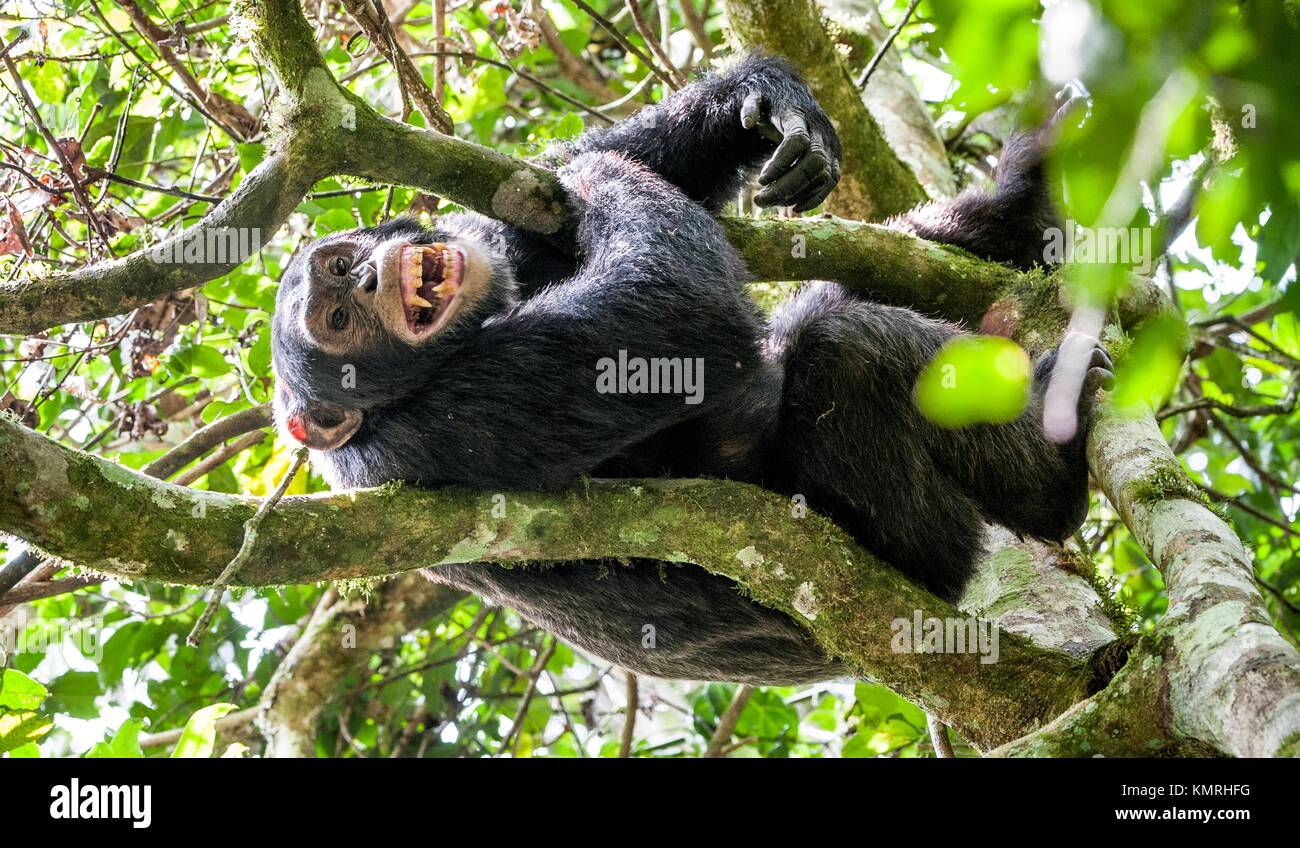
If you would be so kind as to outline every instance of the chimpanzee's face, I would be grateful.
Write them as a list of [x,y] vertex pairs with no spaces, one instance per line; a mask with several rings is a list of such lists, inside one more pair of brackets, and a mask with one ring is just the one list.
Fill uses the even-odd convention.
[[277,306],[277,320],[282,331],[299,332],[308,344],[326,353],[339,356],[354,355],[400,342],[412,346],[424,345],[471,311],[490,286],[492,260],[478,244],[461,239],[452,240],[403,220],[385,227],[341,232],[324,237],[305,248],[283,276]]
[[367,410],[399,399],[421,384],[420,375],[434,368],[493,310],[501,307],[502,292],[513,278],[503,259],[482,243],[423,227],[411,219],[399,219],[381,226],[332,234],[302,248],[281,277],[272,336],[273,361],[277,377],[276,416],[296,440],[322,451],[343,445],[358,429]]

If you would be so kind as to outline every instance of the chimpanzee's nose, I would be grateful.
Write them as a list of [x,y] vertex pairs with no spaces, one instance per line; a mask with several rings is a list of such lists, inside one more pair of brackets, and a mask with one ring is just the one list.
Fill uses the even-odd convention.
[[378,280],[377,271],[372,261],[368,259],[353,266],[353,275],[355,279],[355,287],[358,293],[372,294],[376,291]]

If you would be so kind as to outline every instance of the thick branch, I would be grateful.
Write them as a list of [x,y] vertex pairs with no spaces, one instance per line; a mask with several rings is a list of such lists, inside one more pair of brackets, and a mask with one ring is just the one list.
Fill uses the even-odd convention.
[[1108,619],[1094,586],[1079,572],[1080,566],[1062,546],[1031,539],[1021,539],[1005,528],[990,524],[986,529],[984,544],[985,552],[959,602],[960,609],[996,621],[1000,628],[1026,636],[1039,646],[1058,650],[1084,660],[1116,639],[1118,622]]
[[240,244],[255,247],[266,242],[279,228],[315,181],[324,177],[317,160],[292,145],[284,151],[271,155],[249,174],[236,190],[196,225],[125,258],[43,278],[0,285],[0,332],[34,333],[54,325],[106,318],[152,302],[167,294],[197,286],[231,271],[249,257],[240,255]]
[[309,757],[315,755],[316,724],[325,708],[339,695],[343,683],[368,663],[374,651],[394,646],[401,637],[454,606],[465,595],[411,571],[382,584],[370,597],[335,598],[317,608],[294,646],[276,670],[262,697],[260,725],[267,742],[267,757]]
[[1136,539],[1164,576],[1169,600],[1168,610],[1156,630],[1163,640],[1153,655],[1149,673],[1160,677],[1167,702],[1166,728],[1173,736],[1198,739],[1226,753],[1242,756],[1300,756],[1300,656],[1273,626],[1255,581],[1251,555],[1228,525],[1207,507],[1169,448],[1150,412],[1128,418],[1106,407],[1093,428],[1089,440],[1089,460],[1094,475]]
[[[271,513],[238,578],[246,584],[265,585],[381,575],[452,562],[522,562],[644,558],[695,563],[736,581],[756,600],[804,622],[828,652],[921,705],[983,748],[1012,740],[1062,712],[1086,693],[1089,665],[1011,633],[1002,634],[998,662],[984,665],[975,654],[918,654],[893,652],[891,620],[914,616],[954,617],[958,612],[879,563],[838,528],[815,515],[794,518],[784,498],[749,485],[708,479],[653,481],[594,481],[584,490],[558,494],[509,493],[506,518],[495,518],[489,495],[456,488],[431,491],[393,485],[374,490],[288,498]],[[243,521],[253,513],[257,500],[186,489],[147,478],[100,458],[72,451],[9,420],[0,421],[0,529],[88,568],[126,578],[209,584],[240,547]]]
[[1128,655],[1126,664],[1102,691],[1067,711],[1047,726],[992,753],[1004,756],[1151,756],[1224,754],[1255,757],[1300,757],[1300,655],[1274,628],[1255,582],[1250,554],[1229,527],[1202,502],[1200,495],[1169,448],[1150,412],[1125,417],[1106,405],[1091,430],[1088,451],[1092,472],[1136,539],[1164,575],[1170,606],[1152,634],[1143,637]]
[[[861,95],[889,145],[912,170],[931,198],[952,196],[956,190],[956,183],[945,146],[935,126],[932,114],[904,69],[897,48],[891,46],[883,55]],[[847,62],[850,68],[865,68],[888,37],[889,29],[883,24],[875,0],[827,0],[822,5],[833,24],[831,33],[836,42],[848,48]]]
[[[264,3],[238,2],[238,32],[273,71],[282,91],[276,121],[283,127],[281,148],[248,176],[236,191],[192,229],[163,243],[162,248],[205,240],[227,228],[256,232],[261,243],[267,242],[315,181],[338,173],[422,188],[487,215],[552,237],[567,246],[572,225],[559,183],[550,171],[477,145],[387,119],[335,82],[321,58],[296,0],[273,0]],[[834,279],[888,303],[913,306],[925,312],[975,323],[998,297],[1036,285],[1034,280],[1002,266],[980,261],[959,250],[873,226],[832,220],[760,221],[733,219],[724,222],[729,236],[760,280]],[[143,251],[119,261],[0,288],[0,332],[34,332],[57,324],[108,317],[150,302],[167,293],[199,285],[233,269],[235,261],[158,263]],[[846,164],[845,173],[870,174],[873,186],[889,183],[878,168]],[[887,205],[896,212],[921,196],[918,187]]]

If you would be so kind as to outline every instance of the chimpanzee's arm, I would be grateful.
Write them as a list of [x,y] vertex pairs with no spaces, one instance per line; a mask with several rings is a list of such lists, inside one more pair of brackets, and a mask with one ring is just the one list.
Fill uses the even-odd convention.
[[[461,483],[486,486],[552,486],[572,482],[617,454],[670,426],[747,400],[752,386],[771,373],[761,354],[762,319],[744,292],[745,269],[712,215],[643,166],[618,153],[582,154],[560,172],[576,218],[580,266],[571,277],[543,289],[490,320],[435,374],[429,391],[418,396],[419,407],[387,410],[383,422],[391,434],[409,426],[411,449],[386,454],[403,467],[394,476],[422,483]],[[654,391],[637,390],[629,380],[638,360],[648,366],[655,359],[665,366],[655,372],[679,375]]]
[[[594,128],[582,134],[575,142],[554,146],[538,162],[554,169],[586,152],[621,152],[641,163],[684,192],[687,197],[714,213],[735,196],[751,170],[764,166],[758,177],[762,188],[754,200],[760,205],[790,205],[801,211],[819,205],[839,181],[841,148],[833,126],[800,77],[785,60],[753,53],[724,70],[700,78],[657,105],[650,106],[610,128]],[[459,216],[457,227],[476,229],[475,236],[502,239],[518,274],[521,296],[526,298],[567,274],[573,263],[549,242],[519,227],[476,216]]]
[[586,152],[617,151],[636,159],[682,190],[689,197],[714,212],[734,197],[749,171],[767,163],[758,177],[763,187],[754,199],[760,206],[790,205],[801,211],[817,206],[839,180],[840,143],[831,123],[796,71],[784,59],[753,53],[724,70],[704,76],[654,106],[647,107],[613,127],[587,130],[574,144],[550,154],[552,161]]
[[997,166],[992,191],[972,187],[954,198],[925,204],[888,221],[886,225],[905,230],[926,239],[959,246],[982,258],[1027,270],[1037,264],[1049,264],[1045,251],[1048,236],[1053,229],[1059,233],[1063,225],[1054,207],[1045,169],[1046,153],[1060,126],[1079,105],[1080,99],[1063,92],[1053,116],[1033,131],[1014,133],[1007,139]]

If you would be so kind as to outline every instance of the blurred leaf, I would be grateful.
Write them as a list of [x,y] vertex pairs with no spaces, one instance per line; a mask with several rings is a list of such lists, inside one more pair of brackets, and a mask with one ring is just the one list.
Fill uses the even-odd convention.
[[1117,366],[1116,384],[1113,399],[1118,409],[1131,411],[1149,407],[1157,410],[1170,395],[1181,373],[1187,336],[1187,326],[1176,316],[1165,315],[1146,322],[1138,331],[1128,354]]
[[13,668],[2,668],[0,672],[0,709],[17,710],[33,710],[38,708],[48,695],[47,688],[29,676]]
[[217,703],[200,709],[191,715],[172,754],[172,758],[207,758],[211,756],[215,744],[216,734],[216,721],[236,709],[235,705],[227,703]]
[[948,342],[925,368],[918,379],[915,391],[916,407],[931,421],[944,427],[957,428],[979,423],[1002,423],[1013,420],[1021,413],[1027,401],[1032,369],[1028,356],[1014,341],[996,336],[964,336]]
[[50,731],[53,726],[52,718],[29,711],[15,711],[13,712],[0,712],[0,753],[12,751],[34,743]]

